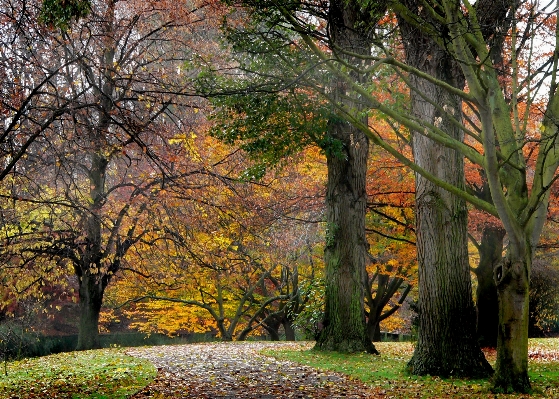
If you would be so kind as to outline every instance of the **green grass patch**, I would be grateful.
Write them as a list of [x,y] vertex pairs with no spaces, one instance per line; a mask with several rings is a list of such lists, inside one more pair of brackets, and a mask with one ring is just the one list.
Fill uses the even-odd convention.
[[[528,350],[530,354],[529,372],[534,392],[530,395],[497,395],[490,393],[490,380],[470,380],[454,378],[443,379],[429,376],[421,377],[409,375],[405,371],[405,367],[413,352],[413,343],[388,342],[374,343],[382,355],[378,356],[366,354],[344,354],[311,350],[312,345],[301,345],[300,349],[278,350],[268,350],[263,353],[279,359],[292,361],[323,370],[335,371],[361,381],[371,387],[372,397],[419,398],[450,398],[454,397],[483,398],[559,398],[559,339],[532,339]],[[486,356],[494,366],[495,358],[495,351],[487,351]]]
[[40,397],[59,397],[77,399],[123,399],[138,391],[152,381],[155,377],[157,370],[149,361],[125,355],[123,349],[114,348],[88,351],[63,353],[37,358],[31,358],[7,363],[7,375],[6,377],[3,363],[0,372],[0,398],[16,397],[20,399]]

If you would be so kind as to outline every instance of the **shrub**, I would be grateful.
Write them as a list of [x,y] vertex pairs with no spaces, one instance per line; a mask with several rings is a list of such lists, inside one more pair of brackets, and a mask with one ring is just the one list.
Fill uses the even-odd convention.
[[529,310],[530,308],[529,327],[529,333],[531,337],[541,337],[559,333],[559,267],[555,264],[551,262],[547,262],[543,259],[537,259],[532,267],[531,280]]

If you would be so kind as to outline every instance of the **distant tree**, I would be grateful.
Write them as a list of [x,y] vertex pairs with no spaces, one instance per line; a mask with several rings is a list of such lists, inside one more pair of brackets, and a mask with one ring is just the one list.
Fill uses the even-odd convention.
[[[166,235],[153,240],[154,246],[139,245],[134,250],[136,263],[141,265],[141,274],[127,274],[120,279],[111,294],[113,303],[118,304],[133,322],[133,327],[143,331],[155,331],[174,334],[180,331],[215,332],[224,340],[244,340],[251,334],[264,330],[277,339],[280,325],[288,332],[291,326],[292,310],[300,300],[299,289],[299,276],[313,276],[314,264],[307,264],[308,251],[314,251],[317,222],[312,216],[317,212],[317,202],[312,190],[315,177],[304,171],[305,178],[297,176],[295,170],[305,169],[297,163],[256,182],[248,182],[238,178],[244,171],[241,153],[228,154],[230,147],[211,140],[198,143],[199,163],[212,163],[212,158],[221,160],[203,168],[207,173],[187,179],[191,186],[175,186],[160,198],[164,211],[160,216]],[[163,309],[173,305],[180,317],[170,317]]]
[[99,347],[98,325],[100,309],[106,287],[120,269],[129,250],[155,228],[148,216],[160,191],[177,173],[171,169],[173,153],[168,141],[192,122],[176,111],[179,106],[192,107],[180,69],[189,54],[190,36],[186,32],[194,27],[192,22],[202,20],[203,16],[188,11],[186,7],[164,3],[157,9],[139,2],[106,2],[95,2],[87,18],[73,24],[72,29],[53,35],[43,44],[50,57],[36,60],[38,68],[55,64],[56,84],[46,87],[56,100],[52,107],[68,103],[69,111],[46,130],[49,140],[35,144],[32,158],[28,150],[27,163],[21,166],[11,183],[19,187],[8,192],[4,198],[37,207],[34,214],[23,216],[18,229],[11,225],[6,232],[10,244],[3,248],[14,261],[13,267],[25,268],[40,281],[54,274],[73,272],[77,279],[80,308],[78,350]]
[[[380,324],[396,313],[404,303],[413,286],[417,286],[417,266],[414,205],[414,180],[410,171],[379,148],[372,150],[369,163],[367,191],[369,199],[367,207],[366,228],[370,246],[370,257],[365,284],[365,306],[367,318],[367,330],[370,340],[380,341]],[[391,131],[390,126],[385,126],[386,130]],[[382,124],[378,123],[378,128],[381,129]],[[405,141],[401,146],[406,147]]]

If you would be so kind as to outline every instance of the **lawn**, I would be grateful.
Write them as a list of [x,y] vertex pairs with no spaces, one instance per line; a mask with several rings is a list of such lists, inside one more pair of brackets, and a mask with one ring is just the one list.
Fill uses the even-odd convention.
[[[516,398],[559,398],[559,338],[552,339],[531,339],[529,345],[529,367],[533,390],[532,395],[495,395],[490,392],[490,382],[486,380],[466,380],[454,378],[444,379],[429,376],[423,377],[412,376],[405,373],[404,369],[413,352],[413,343],[374,343],[382,355],[374,356],[365,354],[345,355],[333,352],[321,352],[309,350],[309,345],[301,345],[300,350],[268,350],[264,353],[280,359],[289,360],[320,369],[343,373],[361,381],[371,387],[371,392],[375,397],[398,398]],[[495,359],[495,351],[485,351],[487,359],[494,365]]]
[[63,353],[37,358],[33,358],[10,362],[2,364],[0,378],[0,398],[24,398],[123,399],[139,390],[152,381],[156,374],[156,369],[150,362],[125,355],[123,349],[114,348],[101,350]]

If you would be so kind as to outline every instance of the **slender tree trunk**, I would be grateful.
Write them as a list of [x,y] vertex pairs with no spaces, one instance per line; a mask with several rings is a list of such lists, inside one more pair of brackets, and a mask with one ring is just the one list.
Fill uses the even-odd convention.
[[494,278],[494,270],[502,260],[503,242],[505,232],[503,228],[496,226],[486,226],[483,230],[481,242],[479,248],[479,264],[475,271],[477,279],[477,287],[476,291],[477,329],[478,341],[482,347],[496,347],[497,343],[497,335],[499,315],[499,310],[497,289]]
[[367,333],[369,337],[370,340],[374,342],[380,342],[381,340],[380,321],[379,323],[378,319],[374,320],[368,319],[367,326]]
[[498,347],[495,377],[493,383],[495,391],[509,393],[515,392],[526,393],[531,389],[528,373],[528,332],[529,310],[529,273],[531,261],[531,255],[527,254],[524,259],[517,259],[511,260],[508,255],[495,270],[495,279],[497,287],[499,302],[499,324],[497,337]]
[[[473,302],[467,246],[467,211],[465,202],[416,174],[416,226],[419,273],[419,324],[418,339],[414,354],[408,365],[410,372],[421,375],[480,377],[489,375],[492,371],[477,343],[475,327],[476,314]],[[463,87],[465,81],[451,57],[432,40],[401,19],[400,25],[408,63],[456,87]],[[462,133],[449,120],[445,113],[440,113],[433,103],[441,106],[460,121],[461,101],[427,81],[412,76],[412,85],[417,91],[412,90],[411,97],[412,112],[420,119],[439,127],[460,141]],[[416,163],[441,179],[458,187],[464,187],[464,157],[451,149],[446,148],[416,132],[413,136],[413,154]],[[424,96],[434,103],[426,101]],[[411,6],[416,3],[410,0]]]
[[[367,334],[364,307],[364,280],[368,246],[365,230],[365,221],[367,197],[366,190],[367,161],[369,144],[366,135],[341,118],[333,117],[328,122],[328,134],[331,142],[341,144],[326,149],[328,174],[326,198],[327,226],[325,256],[325,311],[322,329],[317,340],[316,348],[346,352],[364,352],[377,353]],[[342,52],[366,55],[370,54],[370,44],[363,27],[356,29],[362,16],[360,6],[349,2],[339,0],[330,2],[329,17],[330,34],[334,45],[341,50],[337,55],[349,63],[361,64],[363,60],[353,58]],[[351,108],[360,107],[359,103],[347,99],[351,92],[343,80],[333,78],[331,84],[332,95],[338,104],[345,104]]]
[[99,348],[99,315],[103,299],[104,290],[110,278],[103,278],[103,273],[101,269],[102,247],[101,222],[100,213],[104,199],[106,167],[108,163],[106,159],[96,153],[91,153],[92,164],[88,174],[89,178],[91,206],[84,216],[86,220],[85,227],[86,238],[82,258],[75,267],[76,274],[79,280],[80,319],[77,350],[83,350]]

